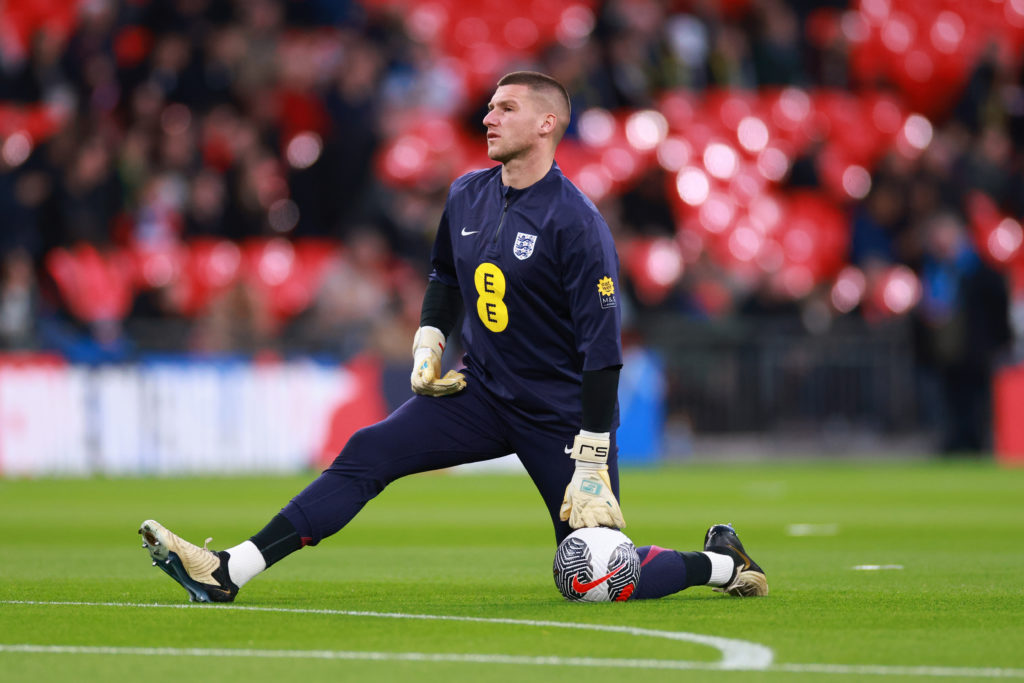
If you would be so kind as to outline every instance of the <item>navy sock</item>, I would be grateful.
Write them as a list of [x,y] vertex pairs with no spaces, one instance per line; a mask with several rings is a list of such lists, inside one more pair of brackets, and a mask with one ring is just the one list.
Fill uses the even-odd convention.
[[711,561],[701,552],[681,552],[656,546],[645,546],[637,549],[641,562],[641,573],[638,589],[632,594],[632,599],[648,599],[664,597],[696,585],[706,585],[711,575]]
[[290,521],[281,514],[276,514],[265,527],[250,539],[256,546],[264,558],[268,567],[292,553],[302,548],[304,544],[298,532]]
[[687,587],[702,585],[707,585],[711,577],[712,567],[710,559],[703,552],[680,552],[679,555],[681,556],[686,567],[687,577]]

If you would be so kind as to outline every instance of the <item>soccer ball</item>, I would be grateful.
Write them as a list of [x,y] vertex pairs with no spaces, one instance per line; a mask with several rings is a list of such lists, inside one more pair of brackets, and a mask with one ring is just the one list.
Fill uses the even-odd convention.
[[628,600],[637,587],[640,574],[640,560],[633,542],[621,531],[602,527],[577,529],[563,540],[557,550],[553,565],[554,580],[559,590],[566,599],[574,601],[603,602]]

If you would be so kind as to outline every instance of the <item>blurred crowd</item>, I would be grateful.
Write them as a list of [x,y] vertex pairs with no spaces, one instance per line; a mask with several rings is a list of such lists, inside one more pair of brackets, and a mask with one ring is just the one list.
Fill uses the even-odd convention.
[[[184,332],[172,344],[191,351],[257,351],[277,348],[283,338],[345,355],[372,343],[401,356],[416,324],[431,242],[450,178],[449,168],[414,183],[387,183],[379,171],[382,148],[427,111],[457,118],[469,139],[483,140],[481,120],[491,88],[460,77],[450,58],[427,39],[432,17],[416,2],[297,0],[53,0],[41,4],[46,20],[6,3],[0,44],[0,348],[50,348],[119,357],[134,345],[154,345],[131,335],[147,321],[177,321]],[[649,310],[711,319],[752,313],[790,316],[812,332],[847,314],[871,321],[894,311],[913,317],[921,360],[947,372],[969,375],[1011,347],[1011,306],[1024,313],[1024,280],[1008,265],[1019,260],[1024,199],[1024,71],[1019,47],[990,46],[965,65],[963,82],[939,83],[909,93],[911,103],[931,118],[931,142],[919,156],[888,154],[871,170],[870,189],[837,202],[848,226],[846,262],[857,275],[846,282],[861,292],[850,305],[837,305],[834,279],[794,298],[759,280],[737,277],[700,256],[657,298],[638,296],[626,272],[627,323],[638,327]],[[856,90],[870,86],[851,60],[855,3],[841,0],[611,0],[579,4],[579,21],[499,66],[498,72],[526,67],[551,73],[570,88],[575,112],[653,108],[665,92],[790,87]],[[121,311],[100,321],[76,315],[56,280],[53,254],[90,244],[100,255],[117,248],[152,254],[203,239],[225,239],[241,245],[253,240],[320,241],[336,245],[306,305],[289,316],[275,315],[263,292],[240,279],[190,311],[159,278],[132,290]],[[681,237],[663,169],[655,165],[630,186],[599,199],[623,252],[637,239]],[[874,276],[900,264],[913,275],[910,305],[885,307],[862,295]],[[789,166],[780,182],[783,189],[820,187],[822,166],[813,147]],[[985,250],[972,227],[987,214],[1002,220]],[[557,13],[570,3],[540,0],[530,5],[536,13]],[[579,136],[577,115],[568,137]]]

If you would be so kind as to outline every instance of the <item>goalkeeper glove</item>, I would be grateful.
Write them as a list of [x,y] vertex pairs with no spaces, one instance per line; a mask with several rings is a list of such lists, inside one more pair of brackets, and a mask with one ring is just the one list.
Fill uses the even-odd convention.
[[621,529],[626,526],[618,502],[613,494],[608,472],[607,461],[610,444],[609,433],[596,433],[582,430],[575,438],[571,457],[576,460],[575,471],[566,491],[560,511],[560,519],[568,522],[573,529],[602,526]]
[[445,337],[437,327],[425,326],[419,328],[415,336],[413,345],[414,365],[411,377],[411,387],[415,393],[428,396],[445,396],[462,390],[466,385],[465,376],[452,370],[440,378],[441,358],[445,345]]

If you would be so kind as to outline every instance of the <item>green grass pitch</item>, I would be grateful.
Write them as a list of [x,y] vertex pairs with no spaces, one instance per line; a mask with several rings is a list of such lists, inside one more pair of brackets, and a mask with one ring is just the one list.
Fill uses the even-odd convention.
[[[689,464],[623,471],[623,507],[633,541],[694,551],[709,523],[732,521],[752,556],[766,568],[772,594],[762,599],[733,599],[697,587],[666,599],[622,604],[572,604],[561,599],[550,576],[554,540],[538,495],[524,474],[418,475],[393,484],[340,534],[287,559],[245,587],[233,606],[188,605],[184,590],[151,565],[136,532],[139,522],[152,516],[194,543],[213,535],[212,548],[231,546],[257,530],[313,476],[189,479],[0,480],[0,681],[224,680],[229,681],[620,681],[627,676],[643,676],[646,681],[891,681],[1024,679],[1024,469],[1003,469],[988,463],[932,462]],[[723,659],[746,669],[718,670]]]

